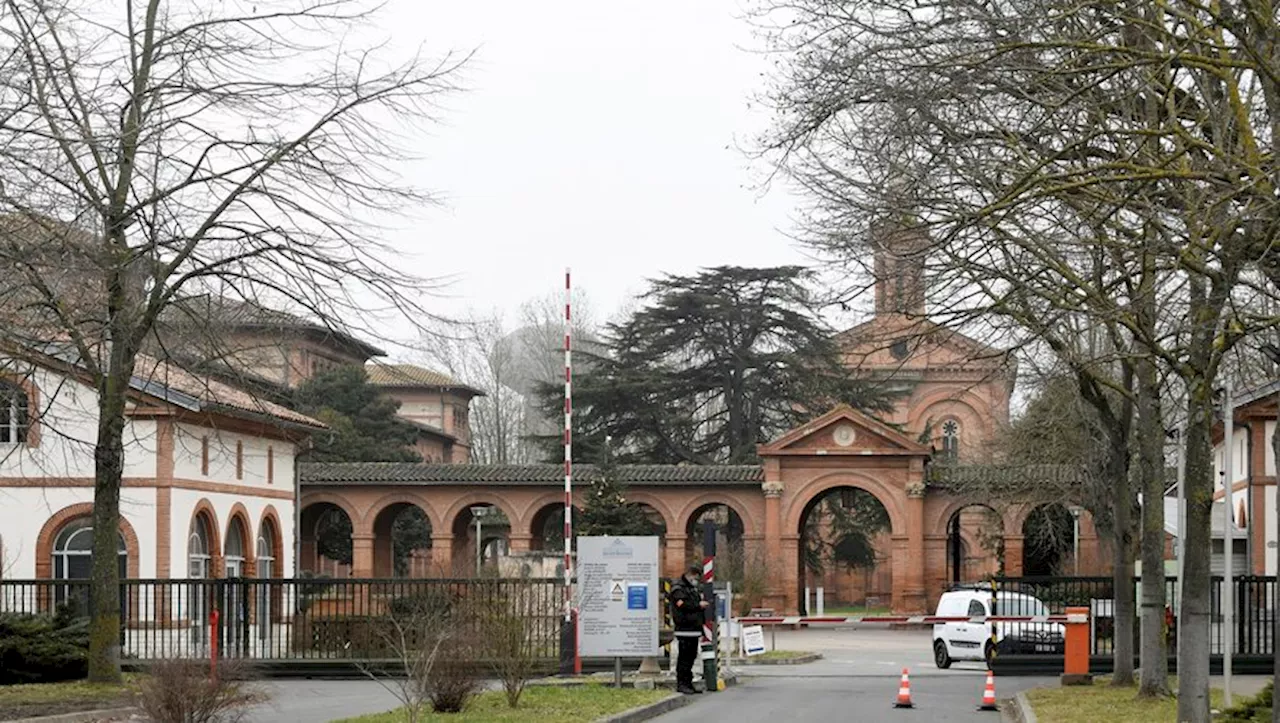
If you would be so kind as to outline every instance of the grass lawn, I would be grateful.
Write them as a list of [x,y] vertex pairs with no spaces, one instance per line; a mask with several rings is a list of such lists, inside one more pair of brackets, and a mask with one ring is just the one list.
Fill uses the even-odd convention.
[[[586,723],[639,706],[657,702],[672,693],[664,690],[639,690],[630,688],[616,689],[600,685],[568,686],[539,686],[527,688],[520,700],[520,707],[516,709],[509,708],[504,694],[500,691],[482,693],[475,698],[467,710],[460,714],[433,714],[426,717],[426,721],[445,721],[498,723],[535,720],[541,723]],[[349,719],[336,723],[399,723],[406,718],[401,710]]]
[[17,719],[99,709],[127,707],[133,705],[134,685],[128,677],[123,685],[92,684],[82,681],[73,681],[54,683],[0,686],[0,720]]
[[[1110,723],[1160,723],[1177,721],[1177,701],[1173,697],[1158,701],[1136,701],[1136,687],[1111,688],[1105,679],[1098,679],[1093,686],[1053,688],[1029,690],[1026,694],[1040,723],[1092,723],[1106,720]],[[1212,691],[1211,706],[1217,710],[1222,704],[1221,691],[1216,689]],[[1170,687],[1176,689],[1176,681],[1171,680]]]

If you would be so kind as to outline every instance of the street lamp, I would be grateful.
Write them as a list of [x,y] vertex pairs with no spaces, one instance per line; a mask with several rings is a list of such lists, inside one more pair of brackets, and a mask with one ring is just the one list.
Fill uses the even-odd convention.
[[1073,519],[1073,558],[1074,576],[1079,577],[1080,526],[1079,521],[1083,508],[1077,505],[1072,504],[1067,507]]
[[485,505],[476,505],[469,508],[472,514],[476,524],[476,576],[481,575],[483,560],[483,548],[482,521],[484,517],[491,513],[492,507]]

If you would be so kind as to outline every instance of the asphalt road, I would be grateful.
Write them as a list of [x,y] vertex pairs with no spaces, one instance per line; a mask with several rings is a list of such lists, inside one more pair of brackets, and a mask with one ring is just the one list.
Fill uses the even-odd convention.
[[[985,667],[979,663],[958,663],[948,670],[939,670],[932,664],[929,650],[930,638],[928,631],[896,631],[864,629],[819,630],[778,633],[778,649],[821,651],[824,660],[800,666],[755,666],[739,669],[745,682],[724,692],[700,696],[697,703],[656,719],[668,723],[717,721],[752,722],[855,720],[870,723],[916,720],[936,723],[1000,721],[999,713],[976,711],[985,683]],[[997,699],[1009,698],[1019,690],[1055,683],[1055,677],[1010,677],[996,680]],[[903,667],[909,668],[914,709],[892,708]]]

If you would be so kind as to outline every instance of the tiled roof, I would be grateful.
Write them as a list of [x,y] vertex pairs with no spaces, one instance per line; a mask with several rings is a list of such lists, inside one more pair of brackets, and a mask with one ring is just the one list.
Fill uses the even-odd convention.
[[[439,485],[480,483],[507,486],[538,486],[562,484],[564,479],[563,465],[556,464],[509,465],[389,463],[307,463],[300,466],[301,483],[309,485]],[[755,465],[621,465],[616,468],[620,482],[633,485],[758,485],[764,480],[763,468]],[[579,465],[574,468],[575,482],[584,483],[599,479],[601,472],[593,465]]]
[[446,374],[412,364],[390,364],[378,362],[370,362],[365,368],[369,383],[376,386],[395,387],[440,387],[460,389],[480,394],[481,392],[459,382]]
[[[193,411],[221,411],[234,415],[246,413],[273,418],[315,428],[326,428],[322,422],[278,404],[263,400],[250,393],[214,379],[193,374],[175,365],[139,354],[131,384],[135,389],[186,408],[192,408],[191,401],[196,402]],[[174,396],[175,392],[186,400]]]
[[1088,479],[1085,470],[1077,466],[1050,464],[934,464],[929,468],[928,483],[939,487],[974,485],[983,485],[996,490],[1003,486],[1024,484],[1029,480],[1066,485],[1082,483]]
[[176,300],[163,311],[161,322],[178,327],[184,324],[196,323],[203,326],[218,325],[234,328],[268,331],[297,331],[306,332],[330,339],[340,344],[358,351],[367,357],[384,356],[384,351],[357,338],[346,330],[326,323],[321,323],[290,313],[274,309],[243,299],[236,299],[210,294],[202,294]]
[[[133,375],[129,382],[131,389],[177,407],[191,411],[220,413],[235,416],[255,418],[267,417],[282,422],[320,429],[327,428],[322,422],[278,404],[263,400],[248,392],[214,379],[192,373],[174,364],[158,360],[145,354],[137,354]],[[38,347],[29,346],[17,354],[37,363],[42,358],[72,367],[81,367],[80,356],[71,344],[49,342]]]

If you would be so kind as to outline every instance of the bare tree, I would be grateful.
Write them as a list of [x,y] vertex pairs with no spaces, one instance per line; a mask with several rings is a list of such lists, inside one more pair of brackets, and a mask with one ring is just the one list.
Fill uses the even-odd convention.
[[517,341],[510,336],[500,312],[489,315],[472,314],[465,320],[445,325],[430,336],[424,337],[424,345],[432,363],[441,366],[458,380],[483,390],[486,396],[475,398],[471,404],[470,422],[473,445],[471,458],[473,462],[491,464],[519,464],[532,461],[533,452],[525,439],[527,404],[515,387],[522,361]]
[[[1270,246],[1278,219],[1271,156],[1279,112],[1276,14],[1252,0],[1204,5],[1196,2],[1075,4],[1044,0],[947,0],[925,6],[893,0],[854,4],[806,0],[768,5],[788,15],[770,31],[787,56],[778,87],[779,131],[767,144],[791,175],[818,199],[811,222],[815,244],[843,260],[864,255],[870,226],[888,221],[928,227],[936,240],[927,250],[935,287],[953,319],[1026,307],[1016,322],[1032,335],[1062,313],[1081,314],[1110,329],[1127,359],[1163,368],[1186,391],[1188,520],[1179,687],[1179,720],[1208,721],[1209,521],[1212,493],[1209,434],[1213,424],[1212,391],[1227,354],[1238,341],[1276,322],[1247,297],[1273,292],[1279,262]],[[1144,409],[1140,432],[1149,442],[1159,430],[1150,369],[1139,370]],[[1150,489],[1154,444],[1139,456],[1144,488]],[[1143,693],[1160,694],[1161,681],[1144,680]]]
[[126,0],[111,6],[72,0],[4,0],[0,38],[0,215],[6,219],[0,238],[0,298],[17,322],[0,329],[4,345],[20,350],[53,343],[97,390],[98,424],[95,452],[93,618],[90,679],[119,680],[117,538],[125,404],[130,378],[148,373],[139,353],[156,339],[156,320],[187,298],[203,293],[294,308],[329,326],[377,323],[393,314],[415,319],[430,316],[420,304],[431,285],[386,262],[378,224],[429,199],[397,179],[396,166],[408,155],[402,145],[418,125],[431,119],[442,96],[454,90],[461,58],[391,57],[386,45],[353,43],[348,34],[372,20],[374,6],[359,0],[262,0],[211,4],[180,0]]

